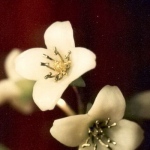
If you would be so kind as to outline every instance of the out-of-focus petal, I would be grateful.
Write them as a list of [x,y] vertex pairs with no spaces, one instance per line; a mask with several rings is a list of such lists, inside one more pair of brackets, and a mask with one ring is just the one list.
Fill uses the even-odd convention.
[[0,104],[4,103],[5,102],[7,101],[5,100],[11,100],[13,97],[14,99],[19,97],[21,92],[20,91],[19,89],[12,80],[4,79],[6,80],[1,80],[0,83]]
[[19,74],[25,78],[29,79],[30,80],[34,80],[43,79],[51,70],[45,66],[41,66],[41,62],[47,63],[48,61],[48,59],[42,54],[51,55],[48,53],[50,53],[49,51],[43,48],[32,48],[34,49],[30,49],[25,51],[18,56],[16,60],[16,70]]
[[58,51],[62,54],[67,55],[68,51],[70,51],[73,47],[74,49],[75,45],[73,35],[73,31],[71,25],[69,21],[64,21],[66,22],[56,22],[51,25],[46,31],[44,35],[45,43],[48,49],[52,51],[52,49],[53,51],[56,47]]
[[71,50],[71,67],[69,71],[69,76],[68,76],[71,82],[72,81],[76,79],[86,72],[94,68],[95,68],[96,64],[95,58],[96,60],[96,55],[91,51],[85,48],[77,47],[79,48],[75,48]]
[[54,138],[55,138],[60,142],[65,145],[72,147],[78,146],[78,145],[84,141],[85,141],[88,136],[88,131],[89,125],[91,121],[91,119],[87,114],[85,115],[80,115],[72,116],[61,119],[55,120],[53,126],[50,130],[50,132]]
[[[23,93],[24,93],[26,89],[23,89],[18,86],[15,82],[10,79],[4,79],[6,80],[1,80],[0,83],[0,105],[1,105],[6,102],[7,102],[14,108],[20,112],[24,114],[29,114],[33,112],[34,108],[34,104],[32,99],[31,98],[32,94],[30,94],[30,99],[28,99],[24,97],[23,98]],[[30,91],[29,91],[30,93],[32,92]],[[27,92],[28,94],[28,91]]]
[[30,80],[22,79],[23,80],[19,80],[15,82],[16,86],[20,89],[20,96],[19,96],[15,99],[13,98],[9,101],[12,106],[20,112],[24,114],[31,114],[34,110],[34,103],[32,97],[33,86],[35,82]]
[[61,82],[61,80],[57,82],[52,81],[48,79],[47,80],[43,79],[44,80],[40,80],[35,83],[33,90],[33,98],[38,107],[43,111],[48,110],[50,110],[54,108],[57,102],[61,96],[64,91],[67,87],[69,85],[68,80],[62,80]]
[[16,48],[17,49],[13,49],[7,56],[4,63],[5,71],[8,77],[9,78],[15,81],[21,79],[22,77],[16,72],[15,67],[15,61],[16,57],[22,52],[20,50]]
[[114,122],[118,121],[119,120],[123,117],[125,109],[125,101],[123,96],[121,92],[117,86],[110,86],[108,85],[103,88],[102,89],[98,94],[94,103],[92,107],[89,111],[88,114],[94,118],[92,119],[97,119],[101,121],[103,121],[107,119],[107,118],[111,118],[111,121]]
[[130,99],[127,104],[126,112],[126,116],[130,118],[146,119],[150,119],[150,91],[146,91],[139,93],[134,96],[131,98]]
[[114,146],[112,146],[112,149],[115,150],[135,150],[141,143],[143,139],[143,131],[139,125],[131,121],[123,119],[124,120],[119,121],[117,125],[117,126],[114,127],[108,130],[109,137],[116,142],[118,143]]
[[5,144],[0,143],[0,150],[11,150],[9,148],[4,145]]
[[13,108],[14,108],[23,114],[27,115],[32,113],[34,110],[34,104],[32,99],[25,101],[21,99],[20,98],[20,97],[14,99],[13,97],[9,102]]

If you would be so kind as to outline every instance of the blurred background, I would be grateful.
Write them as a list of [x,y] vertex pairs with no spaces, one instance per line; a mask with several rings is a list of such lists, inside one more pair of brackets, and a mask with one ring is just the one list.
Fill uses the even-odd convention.
[[[57,21],[64,21],[69,20],[73,27],[76,46],[80,46],[85,47],[93,51],[97,57],[97,68],[83,75],[86,84],[86,88],[78,88],[85,106],[89,102],[93,102],[97,94],[102,87],[107,84],[118,86],[128,101],[135,94],[150,89],[150,6],[150,0],[101,0],[31,0],[1,0],[0,5],[0,79],[7,78],[4,68],[4,61],[9,52],[14,48],[20,48],[22,51],[34,47],[45,47],[43,35],[48,26]],[[6,146],[11,150],[60,150],[58,149],[64,150],[69,149],[74,150],[78,148],[68,148],[58,142],[50,135],[49,130],[54,120],[59,118],[66,117],[66,114],[57,107],[54,110],[42,112],[35,105],[33,112],[27,115],[21,113],[6,103],[0,107],[0,142]],[[150,150],[150,121],[147,119],[135,119],[145,131],[145,139],[138,150]],[[76,95],[70,86],[63,95],[63,97],[72,108],[77,111]]]

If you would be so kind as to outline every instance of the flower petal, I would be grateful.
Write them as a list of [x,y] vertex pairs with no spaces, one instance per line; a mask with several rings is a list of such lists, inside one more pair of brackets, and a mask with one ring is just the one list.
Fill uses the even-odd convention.
[[92,116],[93,118],[104,121],[105,120],[108,118],[111,118],[111,121],[114,122],[118,121],[119,120],[123,117],[125,109],[125,101],[123,96],[121,92],[117,86],[112,86],[106,85],[108,86],[103,87],[98,94],[94,103],[92,107],[89,111],[88,114]]
[[55,120],[53,126],[50,130],[50,132],[54,138],[55,138],[60,142],[65,145],[72,147],[76,147],[77,146],[85,140],[88,136],[88,129],[91,119],[87,114],[85,115],[77,115],[68,117],[61,119]]
[[141,92],[137,94],[130,98],[130,99],[127,104],[126,115],[127,117],[131,118],[146,119],[150,119],[150,91],[145,91]]
[[16,72],[15,67],[15,61],[16,57],[22,52],[18,49],[13,49],[7,56],[4,63],[5,70],[8,77],[9,78],[15,81],[21,79],[22,77]]
[[79,48],[75,48],[71,50],[71,67],[69,73],[70,73],[68,77],[70,78],[70,81],[72,81],[76,79],[86,72],[94,68],[95,68],[96,64],[96,60],[95,62],[96,57],[94,53],[91,51],[85,48],[77,47]]
[[34,104],[32,99],[29,100],[29,99],[25,101],[21,99],[20,98],[20,97],[16,98],[13,98],[9,101],[12,107],[14,108],[23,114],[27,115],[32,113],[34,110]]
[[48,79],[46,80],[47,79],[43,80],[45,79],[41,80],[40,80],[35,83],[33,90],[33,97],[34,101],[37,105],[42,111],[49,110],[53,109],[64,91],[67,87],[69,85],[68,80],[66,80],[55,82]]
[[143,139],[143,131],[139,125],[138,124],[128,120],[122,119],[124,120],[119,121],[116,127],[114,127],[108,130],[109,137],[116,142],[118,143],[116,145],[112,147],[112,149],[117,150],[135,150],[141,143]]
[[0,105],[4,103],[4,102],[8,102],[11,106],[24,114],[28,114],[32,112],[33,112],[34,108],[33,101],[32,99],[26,99],[24,98],[23,100],[22,93],[23,93],[25,89],[21,89],[16,83],[17,82],[15,82],[10,79],[4,79],[6,80],[1,80],[0,83]]
[[4,79],[6,80],[1,80],[0,83],[0,104],[3,104],[7,99],[7,101],[10,100],[11,101],[14,97],[14,99],[19,97],[21,93],[19,89],[12,80]]
[[30,49],[25,51],[18,56],[16,60],[16,69],[19,74],[28,79],[33,80],[43,79],[51,70],[45,66],[41,66],[41,62],[47,63],[49,60],[45,57],[42,55],[45,54],[49,56],[51,56],[50,52],[48,50],[41,48],[32,48],[34,49]]
[[75,45],[73,35],[73,31],[71,25],[69,21],[64,21],[66,22],[56,22],[51,25],[46,31],[44,35],[45,43],[48,49],[50,50],[54,50],[56,47],[58,51],[62,54],[68,55],[67,54],[69,50],[70,52],[70,49],[75,47]]

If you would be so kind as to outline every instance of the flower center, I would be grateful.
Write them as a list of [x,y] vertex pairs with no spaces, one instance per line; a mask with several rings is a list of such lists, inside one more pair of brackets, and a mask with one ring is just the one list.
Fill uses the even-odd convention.
[[55,78],[55,81],[57,81],[63,78],[64,75],[67,75],[69,70],[71,66],[70,56],[71,52],[69,51],[67,56],[66,56],[63,58],[57,50],[56,47],[54,53],[54,54],[59,56],[59,60],[55,60],[47,55],[45,54],[43,54],[46,58],[52,62],[52,64],[50,67],[50,63],[47,63],[41,62],[41,66],[45,66],[49,68],[49,69],[54,71],[56,73],[54,74],[51,72],[45,76],[45,79],[51,78]]
[[82,148],[89,147],[92,145],[94,150],[97,150],[97,145],[95,141],[96,140],[103,146],[109,149],[109,150],[113,150],[112,149],[110,145],[111,144],[116,145],[116,142],[111,140],[105,133],[104,129],[110,129],[110,128],[115,126],[118,124],[114,123],[110,125],[109,126],[110,119],[109,117],[106,121],[102,122],[101,122],[98,120],[96,120],[94,124],[90,127],[88,133],[88,137],[86,141],[82,146]]

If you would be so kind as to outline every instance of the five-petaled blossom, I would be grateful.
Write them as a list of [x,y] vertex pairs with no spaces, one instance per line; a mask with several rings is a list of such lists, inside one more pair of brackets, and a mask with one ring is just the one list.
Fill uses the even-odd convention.
[[16,60],[16,69],[19,74],[26,78],[31,80],[35,80],[36,82],[33,89],[33,98],[38,107],[42,110],[50,110],[54,108],[57,102],[66,88],[67,88],[70,83],[79,77],[86,72],[94,68],[95,68],[96,64],[95,60],[96,58],[95,54],[89,50],[85,48],[79,47],[75,47],[73,35],[73,31],[71,25],[69,21],[64,22],[56,22],[51,25],[46,31],[44,35],[45,43],[48,49],[42,48],[33,48],[23,52]]
[[125,101],[123,96],[119,88],[115,86],[111,86],[107,85],[99,92],[93,105],[87,114],[71,116],[65,118],[59,119],[54,121],[53,126],[50,130],[51,134],[55,138],[60,142],[68,146],[73,147],[79,146],[79,150],[131,150],[135,150],[139,146],[143,139],[143,131],[138,124],[128,120],[122,119],[124,114],[125,108]]
[[0,82],[0,105],[2,105],[4,103],[9,103],[9,104],[20,112],[24,114],[28,114],[33,112],[34,108],[34,104],[32,99],[32,95],[33,81],[30,81],[21,77],[15,70],[15,61],[16,57],[22,52],[18,49],[13,49],[7,56],[5,61],[4,64],[6,75],[7,75],[7,79],[2,79]]

